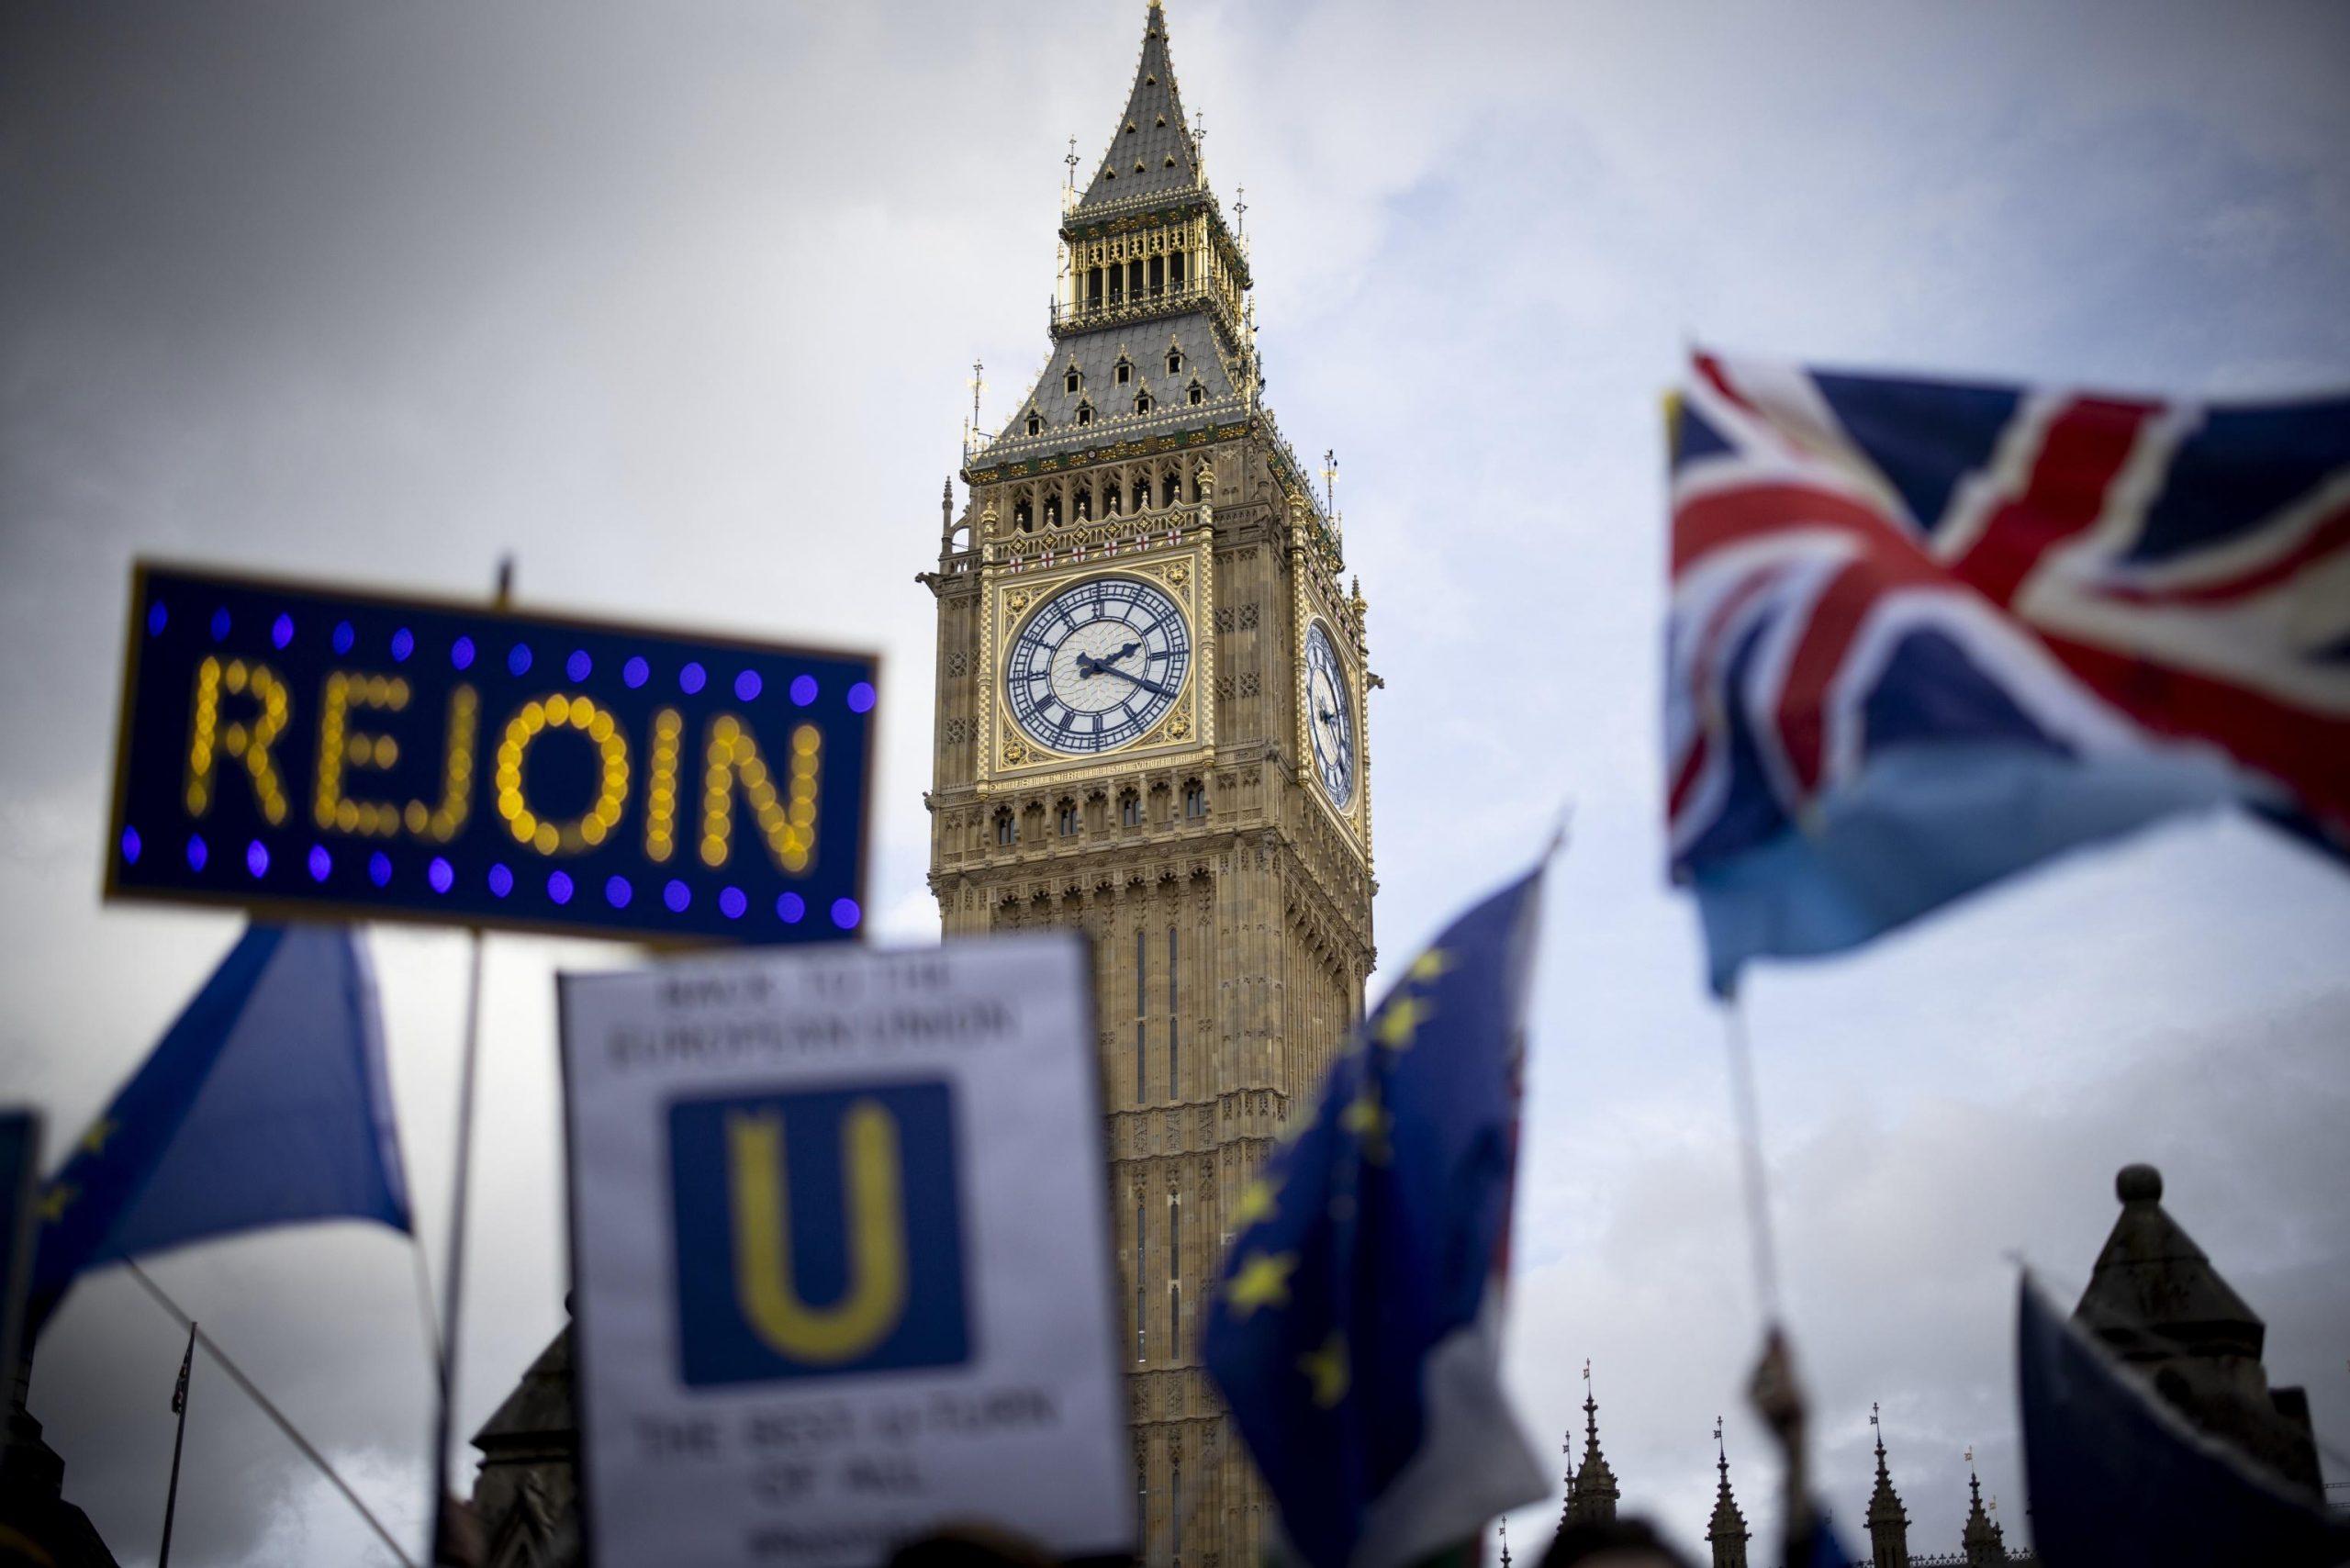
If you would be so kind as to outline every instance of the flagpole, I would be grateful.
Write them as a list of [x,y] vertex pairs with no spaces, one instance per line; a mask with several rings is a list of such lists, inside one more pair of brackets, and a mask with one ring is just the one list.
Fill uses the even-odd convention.
[[[475,1105],[485,937],[480,926],[470,929],[470,961],[462,1044],[450,1228],[439,1357],[440,1386],[431,1468],[436,1484],[432,1507],[433,1529],[429,1550],[432,1562],[444,1562],[443,1549],[451,1542],[449,1506],[453,1499],[449,1457],[458,1364],[468,1211],[469,1170]],[[514,566],[510,554],[499,560],[494,604],[499,610],[510,607]]]
[[189,1315],[140,1268],[133,1258],[122,1260],[128,1272],[172,1318],[187,1327],[194,1340],[202,1345],[223,1372],[234,1383],[343,1496],[405,1568],[416,1567],[395,1538],[323,1455],[209,1335],[202,1333]]
[[181,1469],[194,1350],[196,1343],[197,1325],[191,1318],[187,1343],[173,1395],[173,1407],[178,1417],[167,1493],[166,1509],[157,1568],[167,1568],[174,1522],[177,1486]]
[[1751,1056],[1741,1002],[1734,990],[1723,1003],[1722,1014],[1735,1120],[1740,1152],[1741,1175],[1758,1302],[1766,1326],[1775,1326],[1780,1320],[1780,1294]]

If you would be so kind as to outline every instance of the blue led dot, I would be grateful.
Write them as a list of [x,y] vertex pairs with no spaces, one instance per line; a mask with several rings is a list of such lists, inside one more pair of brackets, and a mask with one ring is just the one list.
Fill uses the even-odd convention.
[[728,886],[722,890],[718,902],[722,912],[728,920],[740,920],[745,913],[747,908],[747,897],[739,887]]
[[585,681],[592,671],[593,664],[589,655],[584,650],[575,650],[566,660],[566,672],[573,681]]
[[510,673],[516,676],[525,674],[531,667],[532,661],[532,652],[527,644],[518,643],[509,651],[508,663]]
[[487,884],[494,896],[502,899],[509,895],[515,879],[511,871],[504,863],[494,863],[487,873]]
[[450,655],[453,667],[460,671],[469,668],[474,661],[476,653],[474,643],[469,636],[460,635],[453,644]]
[[395,662],[405,662],[413,652],[415,642],[413,634],[408,628],[402,627],[394,632],[390,641],[390,652]]
[[697,693],[702,689],[706,680],[706,673],[700,663],[689,661],[680,670],[678,680],[681,689],[688,695]]
[[210,623],[211,635],[216,642],[224,641],[229,633],[231,623],[229,612],[223,607],[216,610]]
[[255,879],[263,877],[267,871],[270,861],[270,855],[266,846],[257,839],[250,842],[246,855],[246,862],[249,872]]
[[272,627],[272,642],[274,646],[282,650],[289,645],[294,634],[294,623],[289,614],[281,612],[275,619]]
[[368,868],[371,880],[377,888],[386,887],[391,879],[393,868],[389,857],[382,851],[375,851],[370,857]]
[[754,670],[745,669],[739,673],[734,682],[734,691],[738,700],[747,702],[757,699],[763,688],[763,682],[759,675]]
[[147,617],[147,626],[151,635],[161,635],[168,622],[168,612],[165,605],[160,600],[151,605]]
[[186,847],[186,859],[192,870],[202,871],[208,857],[208,848],[201,834],[191,834]]
[[818,696],[819,688],[816,679],[811,676],[804,673],[794,678],[789,686],[789,696],[794,704],[804,708],[813,703]]
[[433,891],[443,894],[447,893],[453,884],[454,878],[453,868],[445,857],[435,856],[428,865],[427,879]]
[[135,865],[140,857],[142,846],[141,838],[135,827],[127,826],[123,832],[120,843],[121,852],[126,863]]
[[625,685],[632,689],[643,687],[649,678],[650,670],[647,663],[642,656],[632,656],[625,662],[622,671],[622,678]]
[[322,883],[327,879],[332,869],[332,857],[323,845],[314,845],[308,855],[308,869],[314,881]]
[[861,911],[856,900],[844,897],[834,901],[831,908],[831,917],[835,926],[844,931],[851,930],[856,927],[861,918]]
[[778,895],[776,903],[776,910],[778,916],[784,923],[793,924],[800,923],[806,913],[805,900],[796,892],[786,891]]
[[332,644],[336,654],[348,654],[355,644],[355,633],[351,623],[346,621],[338,623],[332,634]]
[[605,885],[605,895],[610,904],[616,909],[625,909],[632,899],[632,886],[625,877],[616,874],[610,877]]
[[859,681],[853,684],[848,690],[846,700],[851,711],[860,714],[868,712],[874,708],[876,701],[876,689],[870,682]]
[[673,879],[666,884],[664,890],[664,902],[672,913],[682,913],[688,907],[691,898],[690,889],[681,880]]
[[546,883],[548,897],[558,905],[567,904],[573,895],[574,886],[571,877],[565,872],[559,869],[550,873]]

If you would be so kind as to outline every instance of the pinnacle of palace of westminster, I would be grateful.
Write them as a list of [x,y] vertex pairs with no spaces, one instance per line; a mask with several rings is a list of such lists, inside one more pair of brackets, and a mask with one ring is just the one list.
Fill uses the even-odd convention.
[[1177,88],[1162,8],[1151,0],[1131,89],[1090,183],[1066,194],[1049,358],[1002,431],[966,447],[967,510],[946,499],[938,570],[921,575],[936,598],[938,643],[931,880],[946,935],[1044,927],[1082,928],[1092,939],[1136,1487],[1146,1562],[1235,1567],[1258,1562],[1269,1518],[1260,1487],[1195,1356],[1196,1327],[1240,1192],[1356,1022],[1372,960],[1371,824],[1364,752],[1365,601],[1345,585],[1338,521],[1263,407],[1247,253],[1209,185]]

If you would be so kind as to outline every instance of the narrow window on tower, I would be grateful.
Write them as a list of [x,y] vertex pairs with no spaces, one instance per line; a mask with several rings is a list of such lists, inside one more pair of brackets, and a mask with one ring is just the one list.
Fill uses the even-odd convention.
[[1130,790],[1120,796],[1120,811],[1122,825],[1130,828],[1142,826],[1142,803],[1139,795]]
[[1116,384],[1122,386],[1129,384],[1132,378],[1132,366],[1129,361],[1123,357],[1114,364],[1114,380]]
[[1138,1192],[1136,1199],[1135,1264],[1135,1305],[1136,1358],[1138,1364],[1147,1361],[1145,1304],[1145,1289],[1143,1282],[1143,1262],[1146,1240],[1144,1200]]
[[1172,507],[1179,503],[1181,481],[1179,473],[1171,467],[1162,476],[1162,506]]
[[1161,296],[1164,290],[1163,259],[1154,255],[1148,263],[1148,283],[1150,295],[1154,297]]
[[1181,1475],[1180,1460],[1170,1459],[1170,1495],[1169,1540],[1174,1563],[1180,1568],[1181,1550],[1182,1507]]
[[1044,510],[1044,521],[1048,528],[1058,528],[1061,522],[1061,504],[1058,494],[1046,496]]
[[1147,414],[1152,409],[1152,400],[1147,391],[1137,394],[1135,403],[1135,410],[1137,415]]
[[1180,961],[1178,927],[1170,924],[1168,935],[1169,974],[1168,979],[1168,994],[1169,1015],[1168,1034],[1169,1044],[1168,1072],[1169,1095],[1170,1099],[1180,1098],[1178,1059],[1180,1025],[1179,969]]
[[1189,402],[1193,406],[1203,404],[1205,397],[1204,386],[1195,378],[1190,385],[1188,391]]
[[1072,367],[1065,374],[1065,388],[1067,393],[1073,396],[1081,388],[1081,375],[1076,368]]
[[1167,369],[1169,375],[1180,375],[1183,367],[1183,356],[1179,348],[1170,348],[1167,357]]
[[1080,403],[1076,412],[1076,422],[1081,426],[1091,424],[1092,417],[1092,409],[1089,403]]
[[1185,282],[1185,252],[1178,250],[1169,256],[1169,284],[1171,288],[1180,290]]
[[999,846],[1009,846],[1016,842],[1017,831],[1015,820],[1008,809],[998,812],[995,817],[995,841]]
[[1134,1068],[1136,1101],[1141,1101],[1146,1096],[1145,1061],[1147,1039],[1147,934],[1138,928],[1136,935],[1136,1002]]
[[1077,836],[1079,830],[1079,812],[1074,801],[1064,800],[1058,805],[1058,830],[1061,836],[1066,837]]
[[1041,433],[1043,427],[1043,420],[1039,415],[1031,412],[1026,419],[1025,425],[1026,433],[1032,436]]
[[1202,819],[1207,815],[1207,802],[1203,785],[1196,780],[1186,783],[1184,794],[1184,815],[1190,819]]

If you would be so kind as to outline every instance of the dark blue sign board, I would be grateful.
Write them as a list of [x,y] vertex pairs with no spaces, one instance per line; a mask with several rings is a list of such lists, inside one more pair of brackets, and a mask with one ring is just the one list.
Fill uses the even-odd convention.
[[863,920],[878,667],[876,657],[146,565],[134,568],[106,894],[232,905],[283,918],[393,918],[692,943],[837,940]]

